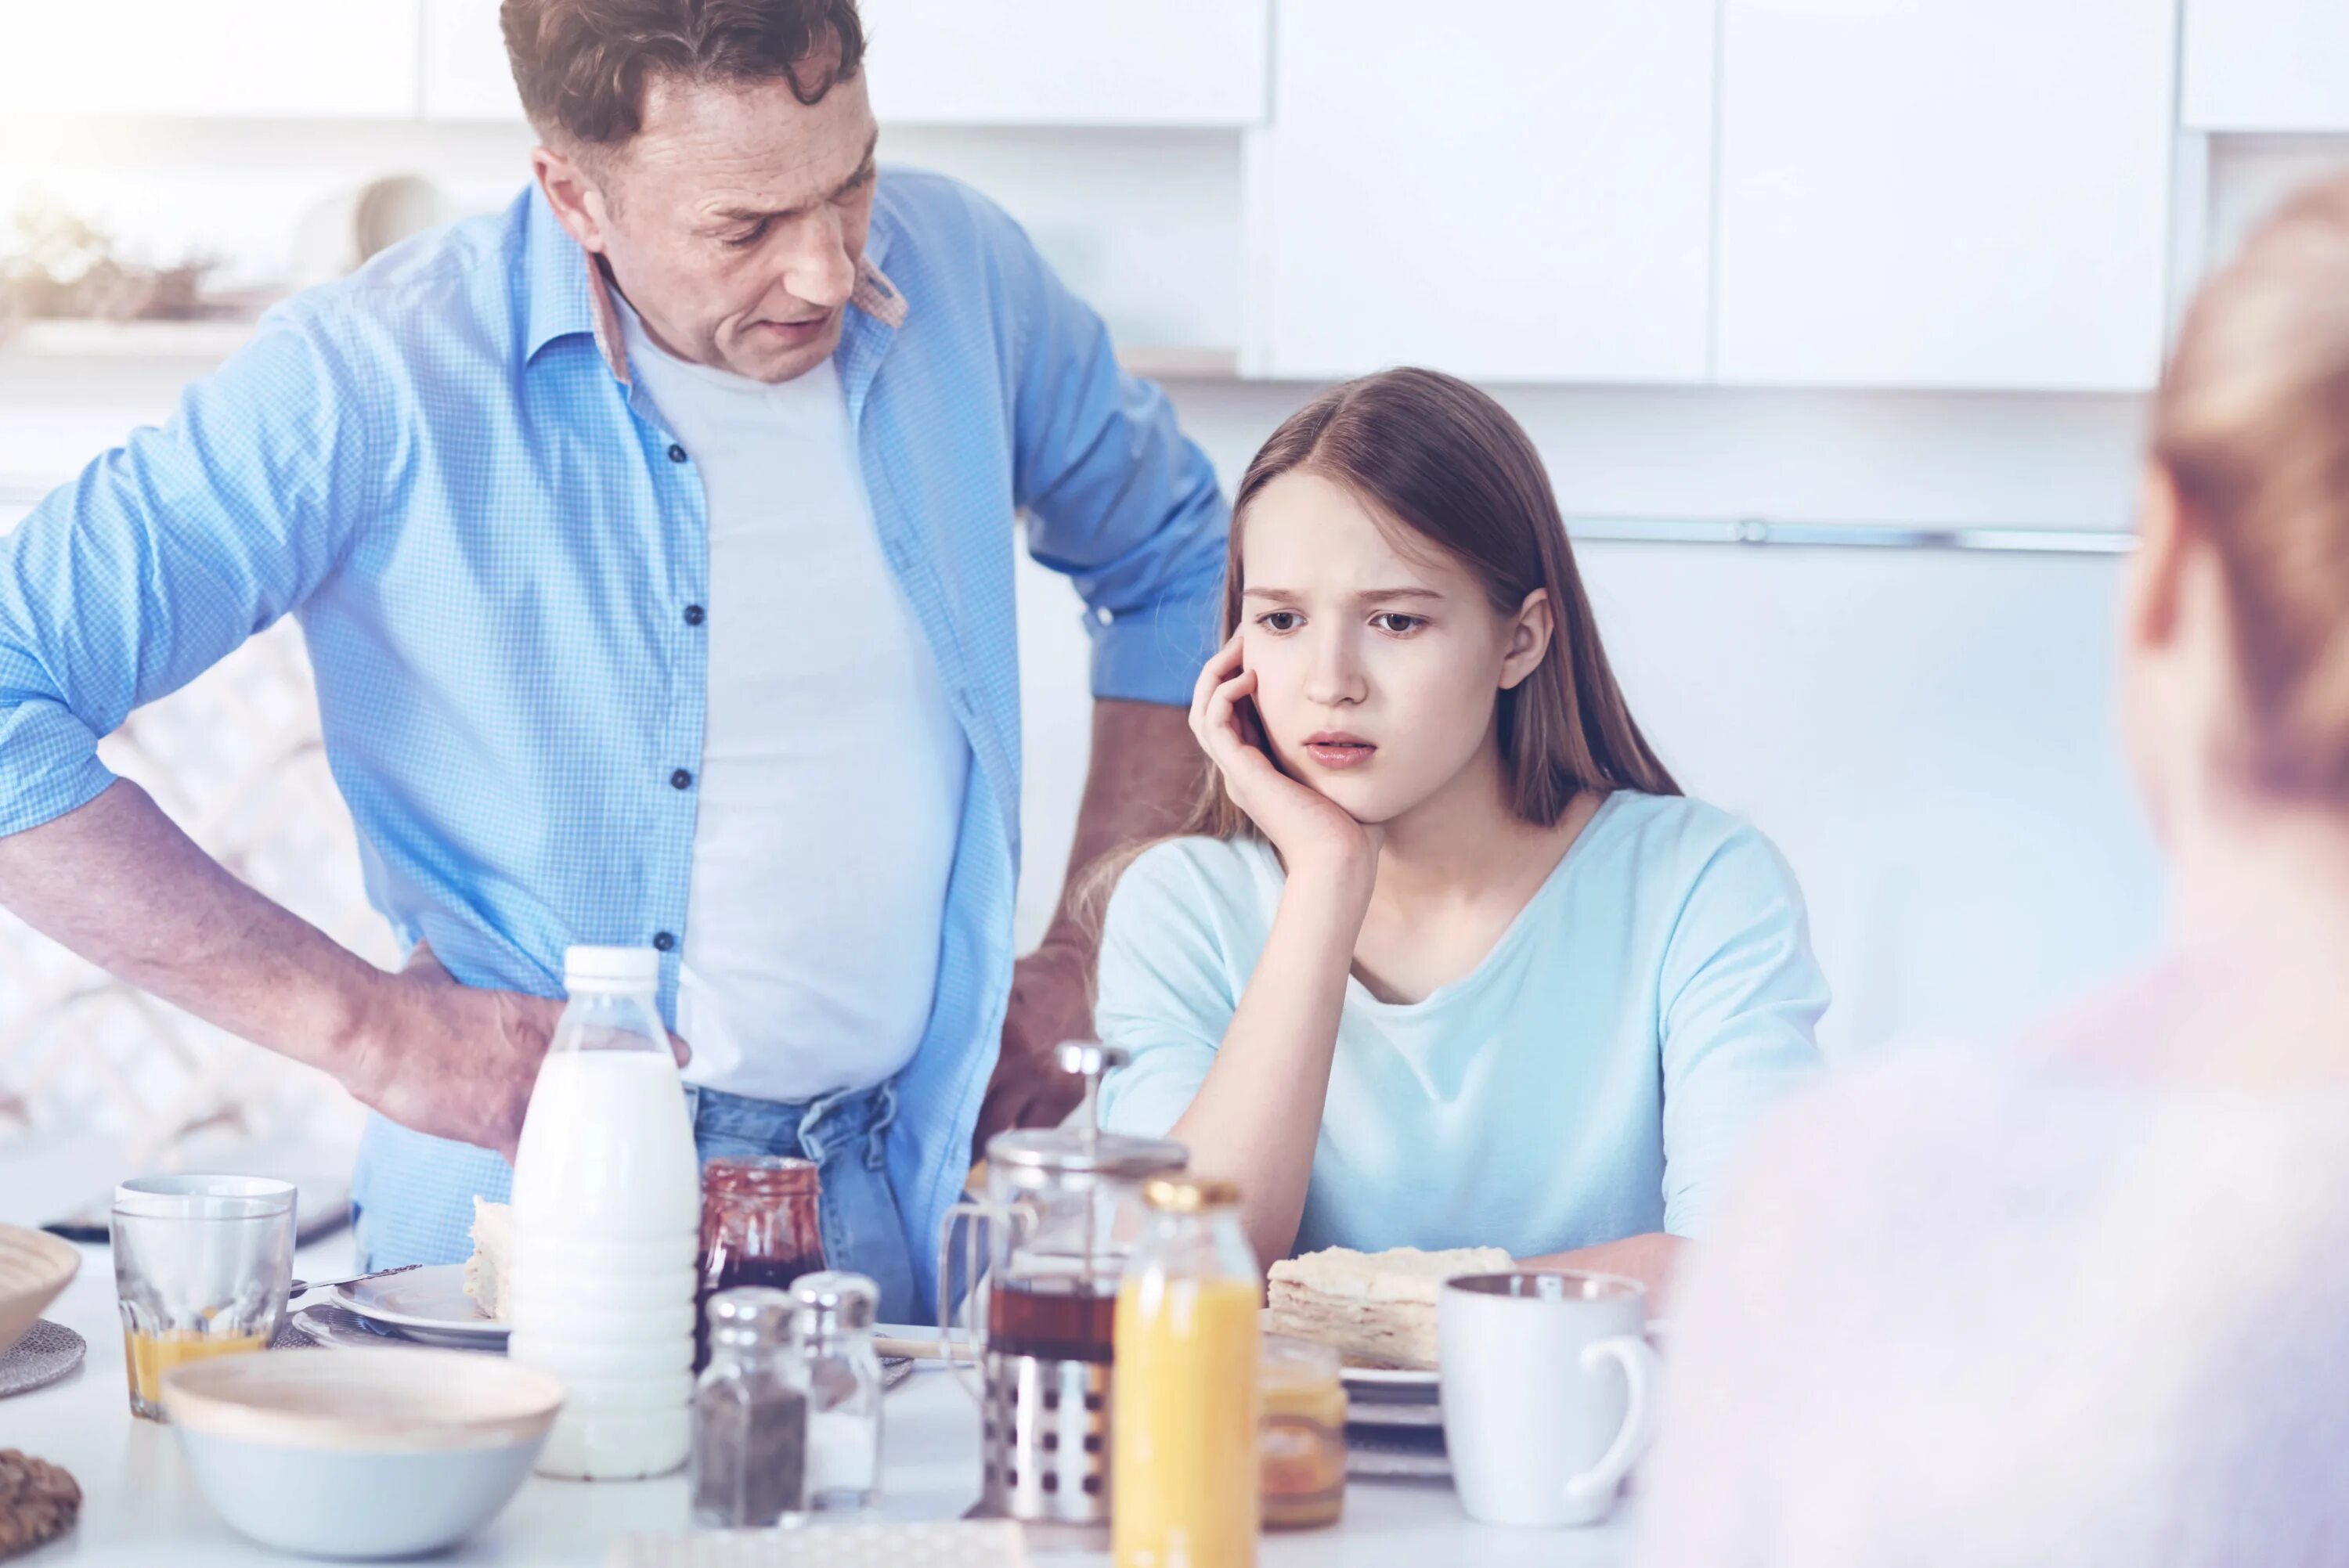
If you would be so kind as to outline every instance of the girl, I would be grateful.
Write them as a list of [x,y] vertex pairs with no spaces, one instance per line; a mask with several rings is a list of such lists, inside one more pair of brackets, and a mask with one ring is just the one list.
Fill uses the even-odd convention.
[[1814,1028],[1827,999],[1790,871],[1758,832],[1681,794],[1633,722],[1608,665],[1539,458],[1507,413],[1464,381],[1409,368],[1340,386],[1287,420],[1250,464],[1237,497],[1226,583],[1226,644],[1200,676],[1191,722],[1215,768],[1193,834],[1151,847],[1123,875],[1107,912],[1099,977],[1099,1033],[1133,1057],[1104,1088],[1106,1124],[1188,1143],[1195,1171],[1239,1181],[1246,1229],[1264,1261],[1321,1247],[1501,1245],[1516,1255],[1661,1280],[1680,1236],[1700,1233],[1718,1197],[1723,1164],[1754,1115],[1817,1067]]

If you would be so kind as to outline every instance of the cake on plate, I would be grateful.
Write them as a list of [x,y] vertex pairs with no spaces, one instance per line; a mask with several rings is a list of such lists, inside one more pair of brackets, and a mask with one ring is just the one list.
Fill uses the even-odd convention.
[[476,1195],[474,1201],[475,1219],[469,1232],[475,1249],[464,1266],[463,1289],[484,1317],[503,1322],[507,1316],[506,1291],[513,1233],[512,1210],[509,1204],[487,1201]]
[[1268,1331],[1330,1344],[1350,1361],[1410,1368],[1433,1368],[1438,1363],[1436,1305],[1439,1288],[1444,1280],[1463,1274],[1506,1272],[1516,1264],[1502,1248],[1484,1247],[1434,1251],[1403,1248],[1371,1253],[1335,1247],[1274,1263],[1269,1271]]

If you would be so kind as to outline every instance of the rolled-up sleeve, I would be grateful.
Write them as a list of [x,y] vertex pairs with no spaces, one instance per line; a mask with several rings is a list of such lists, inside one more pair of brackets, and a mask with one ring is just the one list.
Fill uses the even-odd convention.
[[1709,858],[1692,885],[1666,947],[1661,985],[1665,1229],[1674,1234],[1702,1237],[1718,1213],[1728,1176],[1746,1138],[1770,1108],[1813,1078],[1822,1064],[1815,1032],[1829,999],[1827,984],[1812,953],[1805,905],[1792,871],[1763,834],[1742,825]]
[[1014,222],[995,211],[997,250],[1017,313],[1016,498],[1029,516],[1028,546],[1035,560],[1071,577],[1084,600],[1092,650],[1092,695],[1185,706],[1204,660],[1214,651],[1229,515],[1209,459],[1180,429],[1171,405],[1162,389],[1121,369],[1105,324],[1062,284]]
[[87,803],[114,779],[95,754],[98,743],[138,706],[175,690],[300,603],[332,569],[367,459],[334,355],[314,335],[278,317],[217,373],[190,387],[166,427],[139,430],[35,508],[0,543],[0,836],[33,829]]

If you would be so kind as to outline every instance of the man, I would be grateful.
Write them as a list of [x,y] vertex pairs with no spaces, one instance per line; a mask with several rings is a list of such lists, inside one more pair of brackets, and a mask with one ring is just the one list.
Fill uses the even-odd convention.
[[[1120,373],[1105,333],[1000,211],[946,180],[877,170],[854,0],[505,0],[504,30],[522,98],[542,137],[532,187],[505,212],[421,237],[351,278],[292,300],[159,431],[140,431],[36,509],[0,547],[0,903],[87,957],[222,1027],[332,1072],[373,1110],[354,1186],[367,1264],[461,1258],[473,1193],[500,1197],[572,943],[647,944],[661,952],[661,1007],[684,1042],[702,1152],[775,1150],[820,1160],[832,1261],[877,1277],[888,1318],[926,1318],[937,1218],[960,1188],[976,1124],[1049,1117],[1066,1104],[1046,1062],[1059,1038],[1088,1033],[1085,946],[1066,913],[1039,954],[1011,962],[1019,761],[1010,521],[1024,507],[1032,552],[1073,577],[1092,612],[1095,750],[1072,864],[1174,821],[1197,777],[1181,707],[1207,643],[1227,516],[1209,468],[1155,390]],[[400,975],[382,975],[229,876],[93,755],[98,738],[288,612],[305,630],[333,772],[357,819],[369,895],[413,952]]]

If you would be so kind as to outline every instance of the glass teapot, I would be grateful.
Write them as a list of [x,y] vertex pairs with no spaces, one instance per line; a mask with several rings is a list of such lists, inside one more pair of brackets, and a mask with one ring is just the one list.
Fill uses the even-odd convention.
[[[956,1205],[942,1225],[938,1277],[940,1326],[950,1327],[957,1224],[963,1222],[964,1334],[984,1362],[1005,1357],[1107,1364],[1111,1361],[1115,1296],[1125,1260],[1145,1222],[1140,1187],[1151,1176],[1181,1171],[1188,1160],[1186,1148],[1174,1141],[1102,1133],[1097,1129],[1100,1078],[1126,1060],[1123,1050],[1083,1041],[1058,1047],[1058,1065],[1086,1078],[1085,1099],[1069,1126],[1007,1130],[988,1140],[985,1197]],[[983,1240],[986,1268],[978,1266]]]

